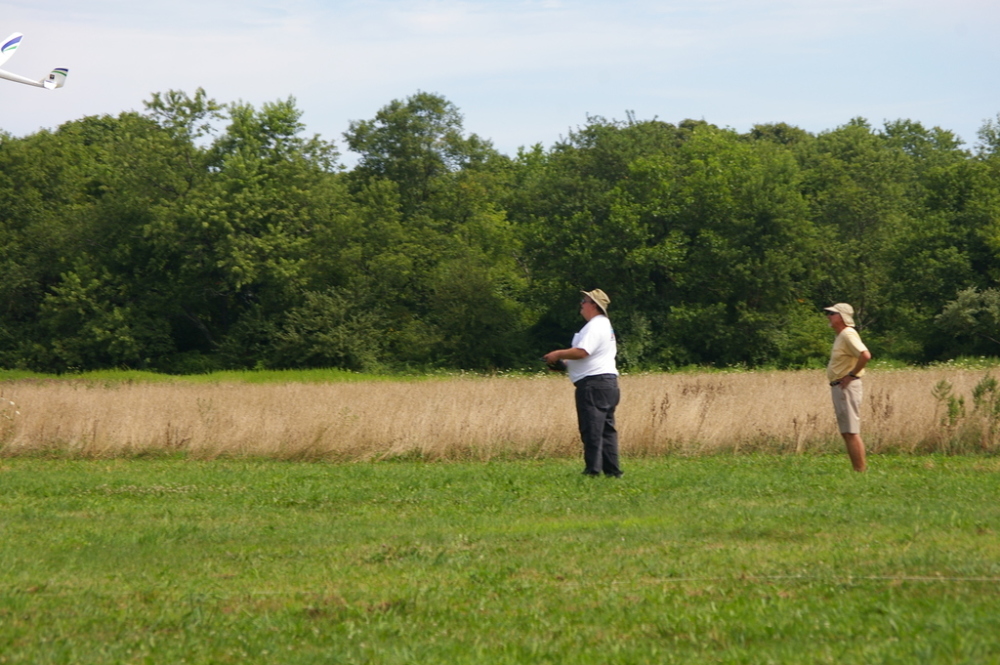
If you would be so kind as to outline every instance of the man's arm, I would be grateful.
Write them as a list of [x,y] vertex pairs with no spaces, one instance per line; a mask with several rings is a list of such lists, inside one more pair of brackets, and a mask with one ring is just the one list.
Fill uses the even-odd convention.
[[554,364],[559,360],[581,360],[591,355],[583,349],[574,347],[573,348],[557,350],[550,352],[543,357],[547,364]]
[[862,370],[864,369],[872,357],[871,353],[867,350],[860,352],[860,353],[854,367],[849,374],[842,379],[840,384],[842,389],[846,388],[852,381],[858,378],[856,375]]

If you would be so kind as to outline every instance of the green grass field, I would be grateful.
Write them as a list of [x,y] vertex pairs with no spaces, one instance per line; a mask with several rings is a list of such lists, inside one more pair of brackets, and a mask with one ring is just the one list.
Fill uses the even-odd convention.
[[0,663],[1000,663],[1000,460],[994,457],[872,457],[869,474],[852,474],[845,456],[721,456],[628,460],[623,480],[581,478],[577,462],[302,464],[262,461],[0,459]]

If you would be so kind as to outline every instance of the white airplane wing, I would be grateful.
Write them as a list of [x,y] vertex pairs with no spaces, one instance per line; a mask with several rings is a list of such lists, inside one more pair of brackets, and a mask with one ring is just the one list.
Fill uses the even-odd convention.
[[3,65],[16,51],[23,37],[24,36],[20,33],[15,32],[5,39],[0,46],[0,65]]
[[[0,69],[0,78],[25,84],[48,89],[54,89],[64,87],[68,73],[68,68],[57,68],[52,70],[46,79],[35,80],[5,71]],[[19,46],[23,36],[21,33],[14,33],[0,44],[0,66],[12,56]]]

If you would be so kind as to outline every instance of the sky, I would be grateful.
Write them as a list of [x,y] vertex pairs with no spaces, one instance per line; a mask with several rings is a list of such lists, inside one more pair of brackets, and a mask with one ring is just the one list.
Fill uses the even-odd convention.
[[996,0],[249,0],[0,0],[0,37],[20,31],[25,37],[4,70],[41,79],[54,67],[70,68],[66,88],[50,91],[0,80],[0,129],[19,137],[88,116],[143,110],[152,93],[178,89],[192,95],[199,87],[218,102],[264,103],[294,98],[307,132],[336,142],[347,165],[353,160],[342,138],[351,121],[371,119],[386,104],[422,91],[442,95],[461,110],[466,131],[490,140],[499,151],[513,156],[519,148],[542,144],[546,149],[595,116],[624,121],[629,111],[639,120],[657,119],[674,123],[690,118],[745,132],[756,124],[782,122],[819,134],[862,116],[879,129],[886,121],[909,119],[955,132],[971,149],[985,120],[997,121],[1000,105],[1000,3]]

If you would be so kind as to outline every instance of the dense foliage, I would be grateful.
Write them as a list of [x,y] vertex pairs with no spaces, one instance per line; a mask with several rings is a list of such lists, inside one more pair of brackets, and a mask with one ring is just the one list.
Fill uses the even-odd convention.
[[373,119],[351,123],[343,138],[358,162],[347,170],[332,142],[307,136],[293,99],[262,105],[218,104],[199,89],[193,97],[177,91],[153,95],[144,112],[85,118],[25,137],[0,136],[0,366],[59,372],[114,366],[189,373],[220,368],[338,367],[352,369],[439,367],[478,369],[530,366],[543,351],[565,344],[578,324],[579,289],[601,287],[609,293],[624,365],[634,368],[666,368],[693,363],[798,366],[823,359],[831,335],[818,308],[839,300],[854,303],[860,327],[876,355],[914,361],[1000,352],[1000,120],[983,125],[976,148],[967,150],[951,132],[902,119],[877,130],[860,118],[818,136],[784,124],[757,126],[745,134],[704,123],[592,119],[549,149],[537,145],[506,157],[487,140],[465,132],[458,108],[438,95],[419,93],[383,107]]

